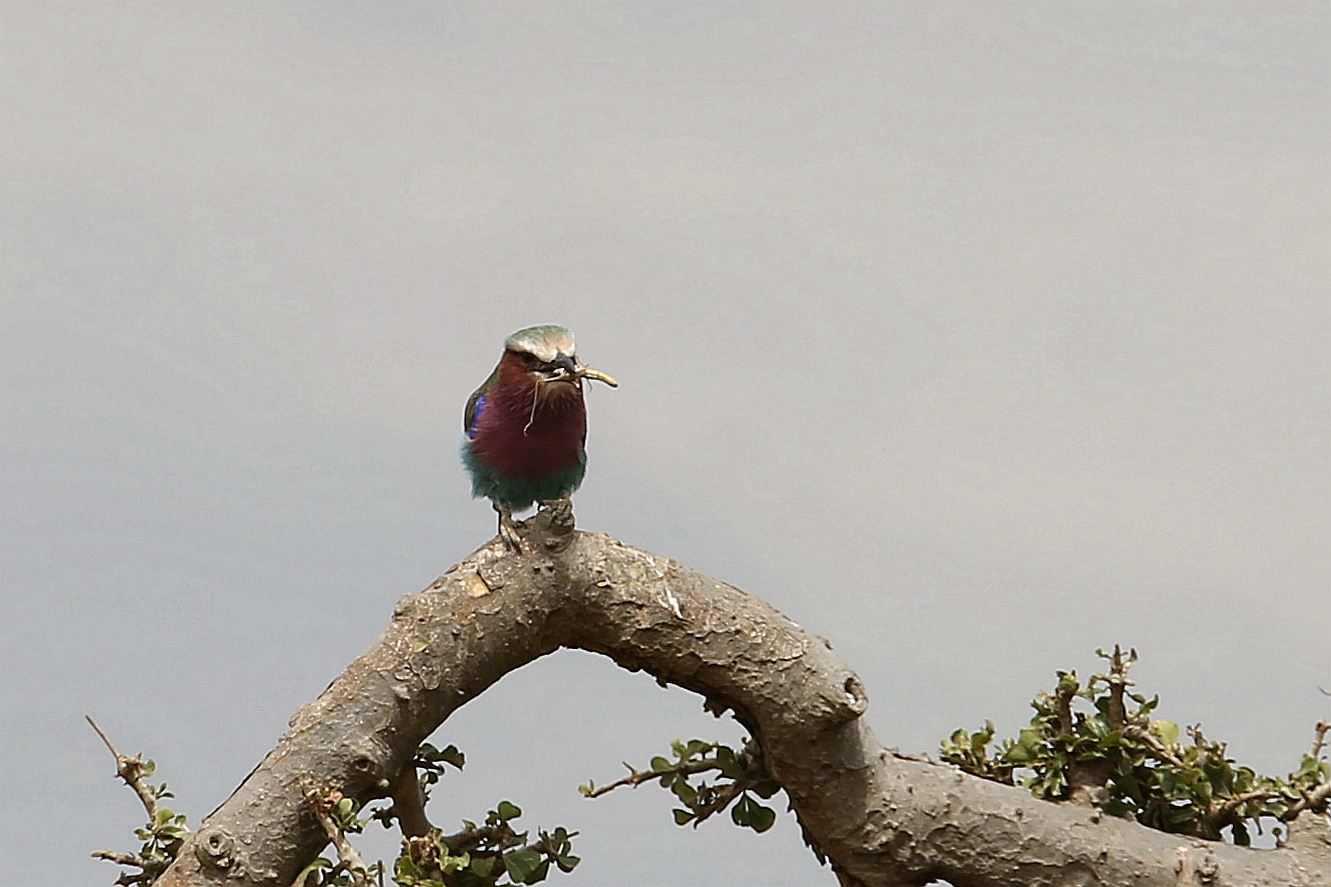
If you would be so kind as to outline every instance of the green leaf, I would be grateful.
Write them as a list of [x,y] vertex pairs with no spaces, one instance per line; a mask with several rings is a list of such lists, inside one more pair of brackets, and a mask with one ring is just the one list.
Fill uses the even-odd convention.
[[985,748],[992,739],[994,734],[995,728],[992,720],[986,720],[985,727],[973,734],[970,739],[971,750],[978,756],[982,757]]
[[515,882],[526,883],[532,883],[531,879],[536,873],[542,861],[541,854],[533,850],[516,850],[503,854],[505,867],[509,875]]
[[672,767],[672,763],[664,757],[660,756],[656,756],[651,759],[650,764],[652,772],[657,773],[664,771]]
[[450,745],[446,748],[438,753],[439,759],[455,767],[460,770],[464,768],[465,764],[465,754],[454,745]]
[[750,801],[747,796],[743,796],[731,807],[731,816],[732,820],[737,826],[746,827],[750,826],[751,822],[751,817],[749,809]]
[[1038,755],[1042,741],[1039,733],[1035,728],[1028,727],[1021,730],[1018,741],[1003,757],[1007,762],[1020,764],[1035,760]]
[[506,800],[500,802],[495,812],[500,820],[504,822],[520,817],[522,813],[521,809],[516,805]]
[[1317,759],[1310,755],[1305,754],[1297,771],[1290,776],[1296,778],[1310,776],[1315,773],[1320,769],[1321,763]]
[[1171,748],[1178,744],[1179,730],[1179,725],[1174,722],[1162,720],[1155,720],[1150,722],[1150,730],[1167,748]]
[[685,777],[682,775],[676,778],[671,788],[674,794],[686,805],[692,805],[697,798],[698,793],[696,789],[691,786]]
[[291,887],[304,887],[307,877],[316,871],[331,868],[333,864],[330,860],[322,857],[318,857],[303,869],[292,883]]
[[444,874],[450,874],[468,868],[471,862],[470,854],[465,852],[460,856],[445,855],[437,863]]
[[737,760],[733,750],[726,746],[722,746],[717,749],[716,758],[721,774],[729,779],[736,780],[744,777],[744,769]]
[[691,811],[682,809],[673,809],[672,812],[676,824],[681,826],[685,825],[693,819],[694,815]]
[[774,824],[776,817],[775,811],[768,807],[751,801],[749,819],[750,827],[756,832],[761,833],[766,831]]
[[697,739],[693,739],[688,742],[686,748],[686,754],[689,758],[711,750],[716,746],[714,744]]

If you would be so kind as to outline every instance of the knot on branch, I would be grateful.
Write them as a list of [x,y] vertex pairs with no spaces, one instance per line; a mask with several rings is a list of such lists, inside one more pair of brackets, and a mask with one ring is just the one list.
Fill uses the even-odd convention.
[[388,762],[390,751],[376,736],[360,737],[342,746],[342,757],[346,781],[349,786],[354,786],[358,791],[367,786],[374,786],[377,791],[377,796],[386,793],[391,784],[391,777],[396,776],[396,770]]
[[220,827],[206,826],[198,832],[194,848],[195,854],[200,863],[206,867],[220,872],[239,873],[243,867],[238,866],[239,861],[235,853],[235,842],[230,833]]
[[842,686],[842,693],[835,708],[836,716],[835,723],[840,724],[854,719],[862,715],[867,711],[868,703],[868,697],[866,689],[857,674],[852,672],[844,680]]
[[811,720],[824,728],[831,729],[859,718],[866,712],[869,704],[868,693],[858,675],[838,660],[825,658],[820,654],[831,653],[831,646],[824,641],[820,644],[811,644],[807,654],[815,656],[809,665],[819,677],[818,693],[810,698],[808,705],[799,710],[792,709],[790,715],[806,722]]

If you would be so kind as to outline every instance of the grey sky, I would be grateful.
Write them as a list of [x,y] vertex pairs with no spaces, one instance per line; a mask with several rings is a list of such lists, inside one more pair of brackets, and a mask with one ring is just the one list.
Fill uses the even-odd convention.
[[[129,849],[139,813],[81,715],[93,713],[123,748],[152,755],[196,824],[269,749],[291,715],[380,633],[399,594],[418,590],[494,532],[489,505],[472,501],[456,455],[462,405],[514,328],[545,321],[573,327],[584,359],[622,382],[591,394],[590,472],[577,501],[579,522],[745,587],[830,639],[867,682],[873,723],[884,743],[926,752],[955,727],[993,720],[1014,731],[1057,668],[1094,669],[1096,646],[1136,645],[1141,686],[1164,697],[1163,717],[1202,724],[1244,762],[1283,773],[1306,747],[1331,683],[1328,643],[1328,5],[1314,4],[437,5],[422,3],[189,4],[134,2],[0,6],[4,318],[3,743],[14,765],[0,838],[4,858],[47,861],[24,884],[110,883],[114,867],[86,858],[91,849]],[[691,698],[584,654],[563,653],[511,676],[444,727],[472,763],[436,795],[433,817],[450,824],[506,797],[527,808],[526,824],[579,828],[577,884],[827,884],[787,817],[761,838],[720,823],[678,830],[659,790],[584,801],[575,786],[656,754],[674,737],[738,737]]]

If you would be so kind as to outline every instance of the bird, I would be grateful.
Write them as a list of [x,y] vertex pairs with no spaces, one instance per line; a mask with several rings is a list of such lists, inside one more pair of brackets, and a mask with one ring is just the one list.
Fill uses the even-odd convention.
[[487,497],[498,514],[498,534],[507,547],[521,553],[521,545],[512,515],[534,505],[567,501],[582,482],[586,471],[586,413],[582,385],[584,379],[600,381],[612,387],[619,387],[615,378],[578,362],[573,333],[566,327],[549,324],[519,329],[505,340],[503,354],[491,375],[469,396],[464,413],[461,458],[471,478],[473,498]]

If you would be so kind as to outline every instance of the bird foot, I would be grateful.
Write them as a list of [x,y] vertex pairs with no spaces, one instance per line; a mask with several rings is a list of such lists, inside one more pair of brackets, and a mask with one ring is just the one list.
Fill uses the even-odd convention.
[[495,503],[494,507],[498,515],[498,534],[505,546],[516,553],[522,553],[522,547],[516,523],[512,517],[511,510],[508,506]]
[[562,551],[571,541],[575,523],[571,498],[566,495],[558,499],[541,501],[536,523],[537,532],[545,547],[552,552]]
[[573,520],[573,514],[571,497],[566,495],[560,498],[551,500],[544,500],[540,502],[541,509],[549,512],[551,524],[571,524]]

